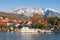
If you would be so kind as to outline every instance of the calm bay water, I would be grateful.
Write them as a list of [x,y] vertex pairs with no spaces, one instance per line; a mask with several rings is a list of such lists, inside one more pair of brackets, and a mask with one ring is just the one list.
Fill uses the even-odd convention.
[[60,34],[26,34],[14,33],[0,33],[0,40],[60,40]]

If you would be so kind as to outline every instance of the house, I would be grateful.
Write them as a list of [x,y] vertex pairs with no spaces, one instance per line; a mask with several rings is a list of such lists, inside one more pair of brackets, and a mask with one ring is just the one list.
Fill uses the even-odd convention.
[[32,29],[31,27],[31,29],[28,27],[22,27],[20,31],[22,33],[52,33],[52,31],[51,30],[47,30],[37,29]]
[[37,33],[37,30],[35,29],[31,29],[28,27],[22,27],[21,29],[21,33]]

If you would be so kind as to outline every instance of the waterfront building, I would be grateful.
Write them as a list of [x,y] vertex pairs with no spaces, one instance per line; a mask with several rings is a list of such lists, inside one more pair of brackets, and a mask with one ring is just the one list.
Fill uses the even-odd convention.
[[22,32],[25,33],[36,33],[38,31],[35,29],[31,29],[28,27],[22,27],[21,30],[21,34]]

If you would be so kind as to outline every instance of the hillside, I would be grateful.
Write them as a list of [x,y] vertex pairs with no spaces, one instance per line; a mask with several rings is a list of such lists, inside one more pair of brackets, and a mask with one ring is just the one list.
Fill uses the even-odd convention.
[[25,21],[29,20],[30,20],[30,19],[34,14],[38,13],[42,16],[40,17],[46,17],[47,16],[52,17],[56,17],[60,18],[60,12],[50,8],[45,8],[41,9],[31,8],[19,8],[21,9],[12,10],[9,12],[8,13],[4,12],[0,12],[0,17],[6,18],[6,17],[10,19],[23,20],[27,20]]
[[12,19],[21,20],[19,19],[24,20],[29,20],[29,18],[28,17],[24,15],[14,14],[12,13],[0,12],[0,17]]

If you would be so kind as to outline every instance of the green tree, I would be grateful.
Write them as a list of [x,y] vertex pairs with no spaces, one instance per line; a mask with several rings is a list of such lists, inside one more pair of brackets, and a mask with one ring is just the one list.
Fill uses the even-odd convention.
[[46,25],[44,24],[40,24],[39,27],[41,29],[45,29],[46,27]]

